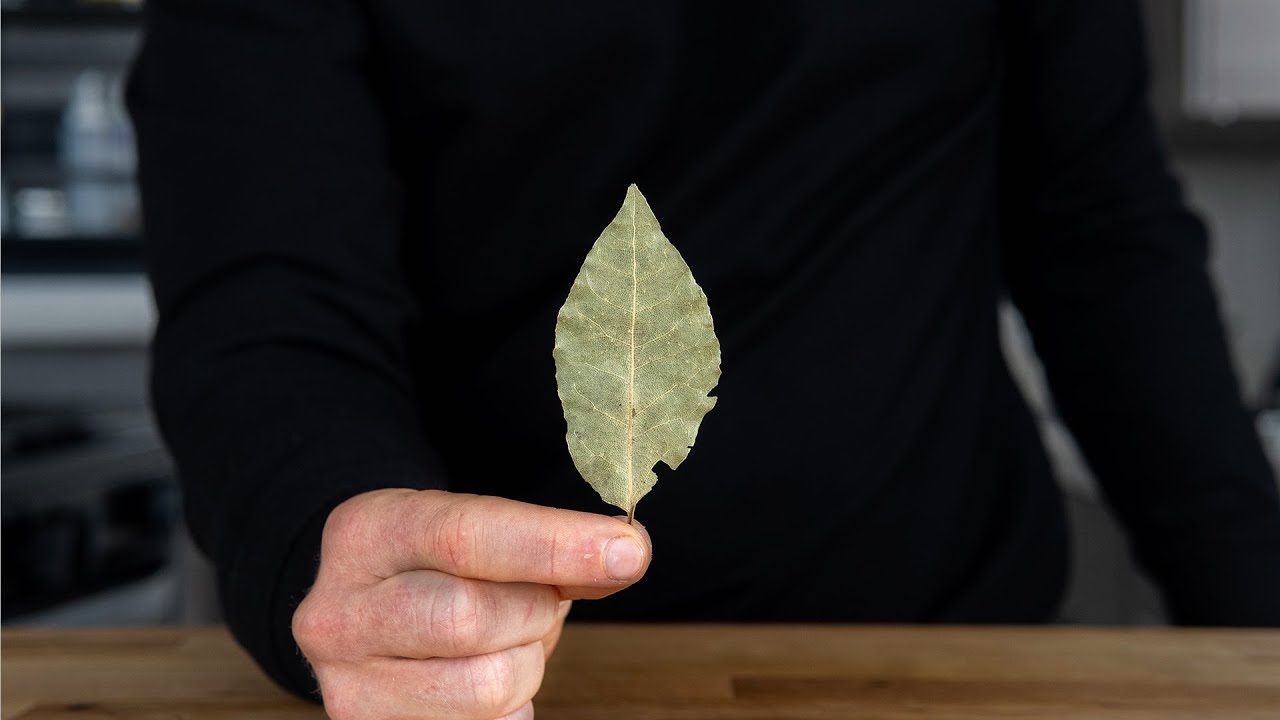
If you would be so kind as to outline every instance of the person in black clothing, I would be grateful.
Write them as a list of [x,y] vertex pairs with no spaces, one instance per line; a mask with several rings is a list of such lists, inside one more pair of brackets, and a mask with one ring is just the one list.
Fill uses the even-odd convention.
[[[1185,206],[1148,114],[1140,18],[1132,0],[857,3],[564,2],[366,0],[153,0],[128,96],[140,143],[148,263],[160,316],[153,349],[154,406],[181,473],[191,531],[216,565],[228,625],[273,679],[304,696],[319,687],[333,717],[525,717],[571,598],[610,598],[573,607],[578,619],[1034,623],[1054,618],[1068,564],[1062,506],[1034,422],[1001,357],[996,306],[1006,294],[1024,314],[1058,405],[1178,623],[1280,626],[1280,506],[1273,477],[1238,396],[1205,268],[1206,231]],[[663,551],[651,567],[648,535],[614,518],[570,465],[551,355],[554,320],[584,255],[635,181],[709,295],[725,359],[717,402],[688,461],[642,502],[639,515]]]

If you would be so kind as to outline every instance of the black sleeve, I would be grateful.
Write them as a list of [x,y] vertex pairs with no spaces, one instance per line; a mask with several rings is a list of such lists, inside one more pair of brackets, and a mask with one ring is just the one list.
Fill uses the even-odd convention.
[[1191,624],[1280,625],[1280,509],[1275,482],[1248,414],[1241,405],[1207,272],[1204,226],[1189,212],[1170,173],[1146,103],[1147,73],[1139,13],[1132,0],[1006,2],[1008,53],[1003,242],[1006,278],[1012,298],[1025,316],[1060,411],[1077,438],[1109,501],[1128,531],[1135,556],[1162,588],[1174,621]]
[[216,564],[224,613],[233,632],[273,679],[297,693],[308,694],[316,687],[291,638],[290,615],[314,577],[319,534],[330,508],[351,495],[381,487],[442,487],[440,472],[423,440],[406,358],[406,338],[420,319],[398,267],[400,194],[388,164],[385,129],[368,82],[364,31],[359,11],[343,0],[159,0],[148,3],[144,45],[130,79],[129,103],[139,139],[147,258],[160,318],[153,347],[152,393],[160,425],[179,466],[190,527],[198,543]]

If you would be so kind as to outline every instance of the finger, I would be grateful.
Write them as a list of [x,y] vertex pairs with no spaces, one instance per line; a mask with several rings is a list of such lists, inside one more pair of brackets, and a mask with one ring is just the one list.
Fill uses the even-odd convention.
[[[568,599],[582,599],[587,600],[600,599],[618,591],[620,587],[581,586],[575,587],[561,586],[561,597]],[[642,538],[647,557],[644,571],[635,579],[631,581],[633,583],[647,571],[648,564],[652,559],[652,542],[647,530],[640,522],[634,521],[627,526],[634,528]],[[613,516],[621,522],[627,522],[627,515]]]
[[550,632],[541,640],[544,648],[544,655],[547,659],[553,654],[563,630],[564,622],[571,608],[572,601],[567,600],[560,602],[555,623]]
[[[368,502],[353,506],[352,517],[330,515],[333,533],[349,556],[354,554],[369,572],[382,579],[411,570],[431,569],[462,577],[503,582],[527,582],[571,588],[592,588],[596,597],[619,590],[642,576],[649,562],[650,545],[638,528],[616,519],[600,515],[544,507],[496,497],[456,494],[430,490],[378,494]],[[331,532],[326,526],[326,544]]]
[[624,515],[615,515],[614,518],[619,520],[625,522],[636,528],[646,541],[651,547],[651,538],[645,526],[640,522],[634,518],[628,519],[628,516]]
[[[536,642],[495,653],[463,658],[439,658],[419,660],[385,658],[374,662],[358,675],[352,674],[343,679],[345,687],[373,703],[373,709],[366,705],[364,717],[402,717],[488,720],[512,715],[531,701],[541,684],[545,663],[540,642]],[[330,694],[325,694],[327,708]]]
[[531,583],[495,583],[456,577],[437,571],[415,571],[400,574],[363,589],[357,597],[353,610],[361,624],[359,637],[367,654],[405,658],[460,657],[485,654],[537,642],[553,631],[560,617],[560,597],[555,588]]
[[499,720],[533,720],[535,716],[532,702],[525,705],[515,712],[502,718],[497,719]]

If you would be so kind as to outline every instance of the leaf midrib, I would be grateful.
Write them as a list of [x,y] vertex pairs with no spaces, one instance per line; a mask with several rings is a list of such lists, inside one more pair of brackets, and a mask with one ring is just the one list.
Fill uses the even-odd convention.
[[635,339],[638,283],[636,214],[637,198],[633,197],[631,204],[631,239],[632,269],[631,273],[632,285],[632,299],[630,315],[629,362],[629,392],[627,419],[627,476],[628,520],[629,524],[634,516],[635,501],[633,456],[634,448],[634,427],[636,414],[635,405],[635,375],[636,365],[635,358],[636,344]]

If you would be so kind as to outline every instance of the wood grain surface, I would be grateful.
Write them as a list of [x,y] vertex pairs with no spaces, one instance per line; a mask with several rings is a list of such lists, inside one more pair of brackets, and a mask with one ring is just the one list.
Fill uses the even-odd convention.
[[[1236,630],[1123,630],[1070,628],[972,628],[845,626],[682,626],[569,625],[535,704],[539,720],[735,720],[1109,718],[1130,720],[1195,718],[1280,719],[1280,632]],[[220,627],[98,630],[4,630],[1,671],[3,720],[134,718],[146,720],[252,718],[299,720],[325,718],[320,708],[292,698],[272,685]]]

